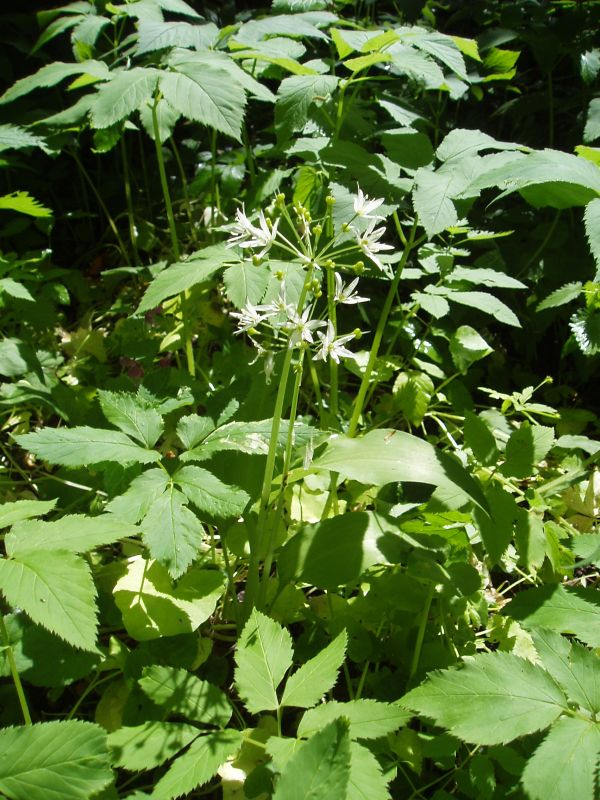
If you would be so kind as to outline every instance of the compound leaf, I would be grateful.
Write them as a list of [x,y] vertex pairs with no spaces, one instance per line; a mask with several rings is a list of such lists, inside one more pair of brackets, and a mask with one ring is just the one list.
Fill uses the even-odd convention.
[[110,461],[125,463],[147,463],[160,459],[160,454],[156,451],[143,448],[121,432],[84,426],[67,429],[57,429],[47,428],[31,433],[15,436],[15,441],[38,457],[50,463],[66,466],[82,466]]
[[324,694],[332,689],[337,679],[339,670],[344,660],[347,643],[347,633],[343,630],[330,644],[314,657],[306,662],[292,675],[287,680],[281,701],[281,706],[294,706],[304,708],[309,708],[317,703]]

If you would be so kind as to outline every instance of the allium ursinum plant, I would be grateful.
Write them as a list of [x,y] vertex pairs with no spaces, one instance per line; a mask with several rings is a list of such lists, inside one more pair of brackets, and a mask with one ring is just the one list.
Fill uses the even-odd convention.
[[[250,259],[255,267],[271,269],[279,282],[278,293],[267,302],[258,303],[247,300],[239,310],[230,312],[237,323],[236,334],[247,336],[257,351],[257,358],[265,358],[265,373],[270,378],[276,352],[283,355],[256,527],[250,538],[251,553],[245,603],[247,612],[263,603],[275,546],[275,536],[282,507],[282,493],[291,460],[294,427],[307,352],[311,360],[328,362],[330,383],[327,406],[319,393],[322,420],[327,420],[331,428],[338,429],[338,368],[343,359],[354,358],[349,343],[363,334],[359,329],[341,333],[338,328],[337,306],[369,302],[358,291],[359,278],[344,276],[365,270],[364,256],[375,270],[391,279],[391,286],[375,335],[369,360],[352,415],[350,434],[354,435],[362,410],[370,377],[402,269],[413,247],[415,224],[408,240],[404,237],[396,213],[394,219],[404,250],[394,273],[383,254],[395,248],[381,241],[386,232],[385,218],[377,213],[384,200],[368,198],[359,187],[348,215],[342,219],[333,213],[335,198],[327,197],[325,214],[315,221],[307,209],[300,205],[286,206],[284,195],[278,195],[269,209],[260,211],[256,219],[250,219],[243,208],[237,210],[235,223],[231,226],[228,247],[240,249],[243,260]],[[282,476],[277,494],[272,495],[277,444],[288,386],[293,374],[290,414]],[[263,579],[261,584],[259,553],[264,554]],[[311,366],[310,372],[314,381],[315,371]],[[278,263],[287,268],[277,270]]]

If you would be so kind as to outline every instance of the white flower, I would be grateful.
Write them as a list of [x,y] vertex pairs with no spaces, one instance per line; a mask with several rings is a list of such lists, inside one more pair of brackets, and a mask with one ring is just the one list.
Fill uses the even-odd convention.
[[384,250],[393,250],[393,246],[381,243],[379,241],[386,231],[385,226],[375,229],[376,220],[373,220],[365,232],[361,233],[356,229],[354,229],[358,245],[363,253],[373,261],[380,270],[385,271],[385,268],[381,261],[375,254]]
[[368,302],[369,298],[359,296],[354,291],[358,283],[359,278],[355,278],[350,284],[346,285],[343,284],[342,279],[339,273],[335,273],[335,287],[334,302],[342,304],[356,304],[364,302]]
[[285,283],[282,283],[278,297],[270,303],[257,306],[257,310],[263,313],[265,317],[276,316],[283,314],[289,319],[295,315],[295,307],[291,304],[287,302],[286,294]]
[[295,311],[283,328],[291,332],[288,344],[289,348],[292,348],[303,342],[313,343],[314,341],[312,333],[316,328],[324,326],[325,322],[318,320],[309,320],[310,306],[308,306],[300,317]]
[[252,225],[243,208],[236,211],[236,222],[232,227],[232,234],[228,241],[228,246],[232,247],[238,244],[243,248],[260,248],[260,252],[256,254],[260,259],[268,252],[276,237],[279,220],[277,220],[269,227],[263,212],[259,212],[259,227]]
[[238,334],[250,331],[256,328],[268,316],[260,312],[261,311],[260,307],[256,307],[248,300],[246,304],[239,312],[230,312],[230,316],[238,319],[238,327],[235,333]]
[[354,211],[356,216],[362,217],[368,219],[380,220],[385,218],[377,215],[373,216],[372,213],[383,204],[384,200],[383,198],[373,199],[369,199],[358,186],[358,193],[354,200]]
[[342,335],[336,338],[334,326],[330,320],[327,324],[327,332],[324,334],[319,331],[317,334],[321,341],[321,346],[318,352],[313,358],[313,360],[326,360],[330,356],[338,365],[341,357],[353,357],[353,353],[344,347],[345,343],[354,338],[354,333]]

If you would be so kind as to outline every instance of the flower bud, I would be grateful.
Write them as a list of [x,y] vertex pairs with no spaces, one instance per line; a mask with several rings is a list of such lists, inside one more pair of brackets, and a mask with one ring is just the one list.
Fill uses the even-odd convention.
[[285,277],[285,273],[282,271],[280,270],[275,273],[276,278],[280,281],[283,281]]
[[364,270],[365,266],[363,261],[359,261],[354,264],[353,268],[356,274],[361,274]]
[[253,265],[258,266],[262,263],[262,258],[256,254],[252,254],[252,261]]
[[325,198],[325,200],[326,204],[330,206],[334,205],[336,201],[334,197],[330,195]]
[[320,224],[316,224],[313,229],[313,233],[317,236],[320,236],[323,230],[322,226]]
[[362,332],[359,328],[355,328],[353,331],[354,338],[358,340],[362,337]]

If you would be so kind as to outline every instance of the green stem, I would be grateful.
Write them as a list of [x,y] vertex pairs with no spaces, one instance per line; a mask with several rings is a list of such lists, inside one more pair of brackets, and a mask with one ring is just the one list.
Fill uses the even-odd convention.
[[5,650],[15,688],[23,716],[25,725],[31,725],[32,721],[27,702],[18,671],[11,643],[10,642],[3,615],[0,613],[0,638],[6,650]]
[[128,165],[126,147],[124,136],[121,136],[120,141],[121,156],[124,179],[124,185],[127,208],[130,238],[133,257],[136,267],[140,262],[137,246],[137,231],[135,221],[130,176]]
[[[155,147],[161,185],[170,232],[173,256],[176,261],[180,261],[181,256],[167,178],[160,136],[157,114],[157,109],[159,98],[158,96],[152,106],[152,117]],[[188,372],[193,378],[196,373],[192,339],[188,317],[188,309],[190,292],[187,290],[180,295],[184,342]]]
[[[331,424],[334,429],[338,429],[338,364],[333,358],[329,358],[330,380],[330,393],[329,402],[330,408]],[[327,269],[328,314],[329,319],[333,325],[335,335],[337,335],[337,325],[336,308],[334,300],[335,292],[335,274],[333,269]]]
[[[376,361],[391,308],[403,271],[414,245],[417,227],[417,222],[415,218],[407,245],[404,250],[388,292],[378,323],[366,368],[356,398],[348,430],[348,436],[352,437],[356,435],[358,424],[363,408],[371,377]],[[394,220],[399,228],[397,213],[394,211]]]
[[434,596],[435,586],[432,584],[428,593],[422,612],[414,650],[409,675],[409,683],[417,672],[428,619],[432,601]]
[[197,236],[193,216],[193,212],[189,196],[188,183],[182,161],[174,137],[171,137],[171,146],[177,165],[182,187],[183,196],[189,223],[190,225],[190,233],[194,244],[197,244]]

